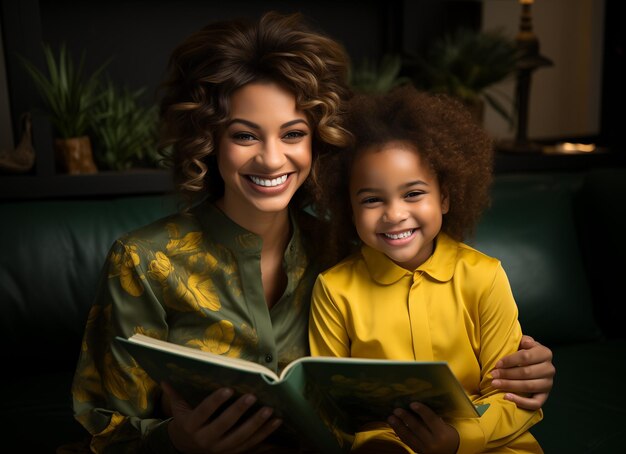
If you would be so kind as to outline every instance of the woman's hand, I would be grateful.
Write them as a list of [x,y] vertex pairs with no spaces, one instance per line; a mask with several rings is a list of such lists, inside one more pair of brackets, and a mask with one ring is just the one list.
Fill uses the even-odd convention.
[[[523,335],[518,352],[507,356],[498,361],[495,368],[491,373],[493,378],[492,385],[496,388],[507,392],[504,398],[515,403],[518,407],[529,410],[537,410],[543,406],[553,385],[554,376],[556,371],[552,361],[552,351],[529,336]],[[526,393],[527,398],[515,393]]]
[[417,414],[413,414],[403,409],[395,409],[393,414],[388,418],[388,422],[401,440],[413,450],[422,454],[453,454],[457,451],[460,439],[457,430],[445,422],[427,406],[421,403],[413,402],[409,407]]
[[216,411],[233,396],[233,390],[226,388],[219,389],[207,397],[195,408],[191,408],[187,402],[166,383],[162,383],[165,399],[173,417],[168,426],[168,432],[172,443],[177,450],[185,454],[200,453],[239,453],[250,449],[263,441],[280,426],[282,420],[271,417],[273,410],[268,407],[263,407],[249,417],[242,419],[243,415],[249,410],[256,401],[256,397],[250,394],[243,395],[214,417]]

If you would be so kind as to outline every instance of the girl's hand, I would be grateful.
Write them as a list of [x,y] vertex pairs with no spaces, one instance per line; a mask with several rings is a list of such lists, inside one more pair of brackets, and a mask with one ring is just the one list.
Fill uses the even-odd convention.
[[251,416],[242,420],[242,417],[256,401],[255,395],[247,394],[242,396],[214,417],[215,412],[233,395],[233,390],[226,388],[219,389],[208,396],[195,408],[191,408],[187,402],[166,383],[161,384],[173,418],[168,425],[168,432],[172,443],[179,452],[188,454],[195,453],[239,453],[250,449],[263,441],[280,426],[282,420],[271,417],[273,409],[264,406]]
[[409,407],[416,413],[414,414],[399,408],[394,410],[394,414],[388,418],[388,422],[402,441],[406,444],[413,450],[422,454],[453,454],[457,451],[460,439],[457,430],[445,422],[427,406],[421,403],[413,402]]
[[[520,343],[520,349],[515,353],[502,358],[491,373],[493,379],[492,384],[495,388],[508,392],[504,398],[515,403],[518,407],[529,410],[538,410],[543,406],[553,385],[553,380],[555,373],[555,368],[552,362],[552,353],[550,349],[542,345],[529,336],[524,335]],[[529,397],[524,397],[514,393],[526,393]]]

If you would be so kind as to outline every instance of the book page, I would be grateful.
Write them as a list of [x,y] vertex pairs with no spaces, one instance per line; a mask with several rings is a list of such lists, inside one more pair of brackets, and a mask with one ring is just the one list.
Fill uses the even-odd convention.
[[220,364],[225,366],[259,373],[263,375],[271,377],[274,381],[278,381],[279,377],[270,369],[255,362],[244,360],[239,358],[227,357],[165,341],[141,334],[135,334],[128,339],[131,342],[156,348],[162,350],[171,352],[194,359]]

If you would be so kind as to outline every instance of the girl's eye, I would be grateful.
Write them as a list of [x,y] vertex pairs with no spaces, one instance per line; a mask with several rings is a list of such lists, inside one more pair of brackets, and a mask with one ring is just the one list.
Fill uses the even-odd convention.
[[364,205],[368,205],[375,204],[381,202],[381,199],[378,197],[368,197],[364,199],[360,202]]
[[419,197],[425,193],[422,191],[411,191],[405,195],[405,198],[412,199]]
[[297,130],[293,131],[289,131],[283,136],[283,140],[285,140],[289,142],[296,142],[298,141],[307,135],[307,133],[303,131]]

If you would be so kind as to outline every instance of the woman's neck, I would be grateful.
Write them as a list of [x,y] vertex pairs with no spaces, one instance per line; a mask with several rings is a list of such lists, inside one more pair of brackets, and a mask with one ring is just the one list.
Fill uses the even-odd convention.
[[251,210],[230,210],[222,198],[215,203],[231,220],[247,230],[260,236],[262,240],[261,259],[260,264],[263,290],[267,306],[271,308],[280,298],[283,294],[287,284],[287,278],[282,265],[284,253],[290,238],[290,226],[288,208],[279,212],[270,213]]
[[233,221],[245,229],[261,237],[263,241],[263,252],[280,250],[284,252],[290,237],[290,225],[288,209],[277,212],[261,212],[253,210],[233,210],[229,208],[223,198],[216,201],[216,205],[227,216]]

